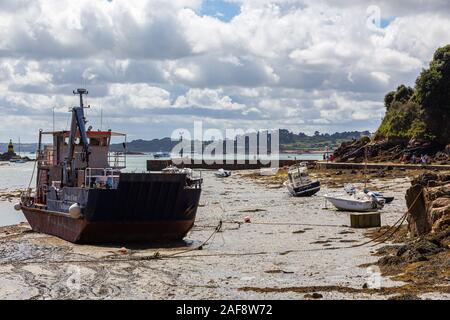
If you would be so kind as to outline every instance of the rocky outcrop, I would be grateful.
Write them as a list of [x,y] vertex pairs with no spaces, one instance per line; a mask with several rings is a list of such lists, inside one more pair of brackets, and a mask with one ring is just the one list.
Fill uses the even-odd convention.
[[368,137],[364,137],[358,140],[343,142],[339,148],[335,150],[334,155],[335,162],[363,162],[365,157],[365,153],[367,153],[367,159],[372,162],[395,162],[404,161],[409,162],[414,154],[418,160],[421,155],[428,155],[430,161],[436,162],[439,164],[445,164],[450,163],[450,147],[449,152],[440,150],[436,145],[424,139],[405,139],[397,138],[371,141]]
[[2,154],[0,152],[0,161],[8,161],[12,159],[12,158],[17,156],[17,154],[16,153],[12,151],[7,151],[9,152],[6,152]]
[[402,235],[397,239],[400,244],[386,245],[377,250],[377,255],[381,256],[377,263],[382,275],[391,276],[393,280],[402,281],[408,283],[407,293],[427,293],[431,287],[436,293],[442,288],[444,293],[449,293],[448,286],[450,263],[450,174],[425,173],[412,180],[411,187],[407,190],[406,199],[408,210],[408,232],[402,228]]
[[406,197],[406,202],[409,209],[408,222],[409,231],[411,236],[421,236],[430,233],[438,233],[450,227],[450,174],[446,174],[424,173],[411,181],[412,186],[407,190]]

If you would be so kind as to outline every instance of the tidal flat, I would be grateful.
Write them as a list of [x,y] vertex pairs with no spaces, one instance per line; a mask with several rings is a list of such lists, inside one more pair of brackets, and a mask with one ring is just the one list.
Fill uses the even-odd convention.
[[[33,232],[26,223],[0,228],[0,299],[318,299],[386,299],[407,294],[407,284],[378,274],[371,265],[379,259],[373,254],[382,244],[374,243],[354,247],[370,240],[365,229],[351,229],[348,213],[336,211],[321,195],[343,191],[331,183],[324,183],[318,195],[307,198],[292,198],[276,179],[266,178],[265,182],[255,177],[255,173],[243,171],[224,179],[216,178],[211,171],[205,171],[203,191],[195,225],[183,242],[163,245],[133,245],[121,244],[97,246],[72,244],[52,236]],[[405,175],[387,179],[374,177],[370,182],[371,187],[395,196],[395,201],[382,209],[382,225],[392,225],[406,210],[404,196],[411,179]],[[430,291],[420,293],[422,298],[446,298],[446,293]],[[378,278],[380,287],[372,287],[374,276]],[[220,232],[214,231],[222,220]],[[362,186],[360,179],[354,186]]]

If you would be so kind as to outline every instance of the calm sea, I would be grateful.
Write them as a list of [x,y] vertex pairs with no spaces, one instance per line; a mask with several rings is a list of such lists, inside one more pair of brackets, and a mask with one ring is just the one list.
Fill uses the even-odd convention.
[[[32,175],[35,162],[30,162],[21,164],[17,164],[5,162],[0,162],[0,192],[3,193],[14,190],[22,189],[26,189],[30,182]],[[0,201],[0,226],[15,224],[26,221],[22,213],[14,210],[13,207],[17,200],[11,202],[5,201]],[[134,172],[142,172],[146,170],[146,160],[152,159],[154,158],[151,154],[144,155],[127,155],[127,168],[123,171]],[[321,154],[305,154],[301,155],[287,154],[279,154],[280,159],[314,160],[320,160],[322,156]],[[30,158],[34,158],[34,154],[22,154],[22,156],[27,156]],[[34,187],[34,176],[31,182],[31,187]]]

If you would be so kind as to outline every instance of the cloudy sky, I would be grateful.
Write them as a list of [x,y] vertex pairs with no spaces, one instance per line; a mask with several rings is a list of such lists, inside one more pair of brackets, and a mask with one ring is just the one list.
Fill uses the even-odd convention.
[[51,129],[53,107],[58,129],[68,128],[69,107],[78,103],[71,90],[86,86],[90,92],[87,102],[93,107],[87,111],[91,126],[100,126],[99,112],[103,111],[103,127],[129,133],[129,139],[169,136],[175,128],[192,129],[194,120],[202,120],[205,127],[223,128],[284,128],[311,133],[317,130],[324,132],[376,129],[384,113],[382,100],[385,93],[403,83],[411,85],[422,68],[426,67],[435,49],[450,42],[450,3],[446,0],[427,1],[423,0],[396,1],[316,0],[243,1],[179,0],[163,1],[103,0],[0,0],[0,141],[21,137],[22,141],[35,141],[38,128]]

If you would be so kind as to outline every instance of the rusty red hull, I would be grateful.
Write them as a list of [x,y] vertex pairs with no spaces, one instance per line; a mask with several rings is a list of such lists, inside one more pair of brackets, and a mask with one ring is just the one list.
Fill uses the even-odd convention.
[[82,218],[78,219],[73,218],[66,214],[35,208],[22,207],[22,210],[32,229],[37,232],[53,235],[65,240],[75,243],[110,243],[139,242],[177,241],[182,240],[193,226],[195,219],[195,214],[192,219],[184,220],[177,220],[163,221],[165,220],[127,222],[109,221],[88,221]]

